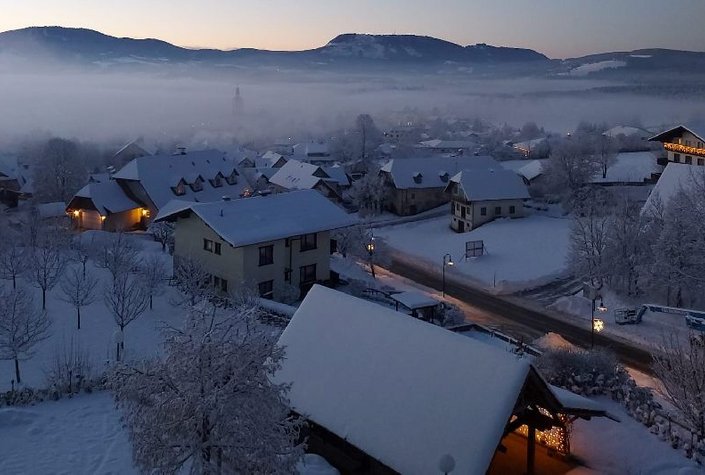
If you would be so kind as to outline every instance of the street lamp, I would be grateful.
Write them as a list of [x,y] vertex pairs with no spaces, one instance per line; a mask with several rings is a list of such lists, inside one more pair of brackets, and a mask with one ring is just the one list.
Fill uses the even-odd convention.
[[369,263],[373,279],[376,279],[373,256],[375,251],[375,237],[371,233],[370,239],[366,246],[367,251],[369,256]]
[[442,296],[445,297],[445,286],[446,288],[445,272],[446,266],[451,266],[451,268],[454,264],[454,263],[450,254],[446,253],[443,257],[442,272]]
[[[595,309],[597,309],[600,313],[604,313],[608,310],[603,301],[602,296],[595,293],[591,301],[592,302],[591,325],[591,350],[594,346],[594,336],[596,332],[599,333],[604,329],[604,321],[601,319],[595,318]],[[596,307],[596,302],[599,297],[601,303]]]

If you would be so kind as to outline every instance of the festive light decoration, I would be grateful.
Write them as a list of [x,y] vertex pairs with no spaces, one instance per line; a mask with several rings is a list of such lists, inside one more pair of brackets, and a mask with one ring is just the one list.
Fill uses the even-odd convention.
[[[568,455],[570,452],[570,432],[572,424],[568,416],[559,413],[558,418],[557,425],[548,430],[544,431],[536,430],[536,442],[563,455]],[[514,432],[527,437],[528,435],[528,425],[522,425]],[[549,417],[553,417],[546,409],[538,408],[541,413]]]
[[669,151],[683,153],[692,155],[696,155],[705,156],[705,149],[697,148],[674,143],[666,142],[663,144],[665,149]]
[[604,322],[603,320],[598,318],[593,318],[593,323],[594,331],[598,333],[602,331],[604,328]]

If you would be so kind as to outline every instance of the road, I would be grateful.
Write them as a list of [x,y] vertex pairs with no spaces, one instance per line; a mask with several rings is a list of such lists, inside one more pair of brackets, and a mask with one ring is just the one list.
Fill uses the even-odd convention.
[[[576,346],[590,347],[591,333],[589,329],[579,327],[536,310],[528,308],[508,298],[494,295],[453,278],[447,278],[445,293],[472,308],[479,309],[482,315],[480,323],[491,325],[516,338],[531,341],[549,332],[558,333]],[[611,338],[602,334],[595,334],[595,346],[605,347],[613,350],[622,363],[647,374],[651,374],[651,353],[629,343]],[[441,291],[442,283],[440,272],[429,269],[427,265],[410,262],[408,256],[403,259],[392,255],[391,263],[386,267],[389,271],[431,288]],[[471,310],[470,318],[474,317]]]

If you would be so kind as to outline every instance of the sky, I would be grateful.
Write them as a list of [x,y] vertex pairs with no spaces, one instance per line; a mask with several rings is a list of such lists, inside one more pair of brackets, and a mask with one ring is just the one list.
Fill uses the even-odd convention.
[[240,47],[283,50],[298,50],[321,46],[340,33],[413,34],[434,36],[461,44],[487,43],[497,45],[532,48],[554,58],[574,57],[592,53],[655,47],[705,51],[705,29],[701,26],[705,13],[705,0],[347,0],[190,0],[0,0],[0,31],[33,26],[55,25],[90,28],[115,36],[158,38],[181,46],[229,49]]

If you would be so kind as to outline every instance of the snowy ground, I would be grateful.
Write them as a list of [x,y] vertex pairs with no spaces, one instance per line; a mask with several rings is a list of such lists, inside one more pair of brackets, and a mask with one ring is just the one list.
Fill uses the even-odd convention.
[[[496,292],[513,292],[545,283],[565,273],[571,223],[570,218],[560,218],[537,215],[519,219],[503,219],[488,223],[468,233],[455,233],[449,226],[449,216],[377,229],[374,234],[384,239],[392,248],[413,258],[422,260],[440,271],[443,255],[450,252],[455,265],[446,269],[448,277],[461,276],[471,279],[483,287]],[[466,241],[483,240],[486,247],[486,255],[468,260],[463,259]]]
[[[75,475],[84,474],[115,474],[126,475],[139,473],[133,464],[129,438],[120,421],[119,412],[115,409],[111,395],[107,392],[85,394],[68,399],[46,402],[30,407],[0,408],[0,472],[4,475],[39,474]],[[318,456],[308,454],[299,466],[299,475],[334,475],[339,473]]]
[[[72,474],[117,474],[126,475],[138,473],[132,462],[130,445],[127,434],[120,424],[119,416],[108,393],[95,393],[58,401],[46,402],[30,407],[0,409],[0,473],[7,475],[37,473]],[[576,422],[572,437],[573,453],[587,463],[590,468],[581,468],[571,471],[571,475],[615,474],[649,474],[654,475],[702,473],[697,465],[647,431],[644,427],[629,417],[617,403],[601,398],[599,402],[620,419],[620,424],[603,418]],[[300,465],[300,473],[311,475],[331,475],[338,473],[317,456],[307,456],[305,465]]]
[[[56,287],[47,295],[47,314],[52,321],[51,336],[37,345],[35,354],[31,359],[20,362],[22,385],[37,388],[45,387],[46,372],[49,368],[57,351],[72,341],[86,352],[91,360],[94,375],[100,374],[104,369],[108,360],[113,360],[115,356],[115,333],[118,328],[104,303],[102,288],[111,279],[107,270],[97,268],[90,262],[87,269],[101,279],[96,290],[97,297],[94,303],[82,309],[82,322],[81,329],[77,330],[75,310],[71,305],[62,301],[60,285]],[[159,353],[162,340],[160,330],[164,325],[180,325],[182,315],[168,302],[176,289],[167,286],[165,294],[154,299],[154,310],[148,310],[136,320],[128,325],[125,330],[125,349],[127,357],[148,357]],[[149,253],[158,253],[164,256],[165,263],[171,263],[171,257],[161,251],[161,246],[145,235],[130,235],[131,239],[141,247],[143,256]],[[10,361],[0,361],[0,390],[9,390],[14,376],[14,363]],[[41,292],[37,289],[29,287],[36,297],[37,304],[41,305]],[[166,277],[172,273],[169,270]]]

